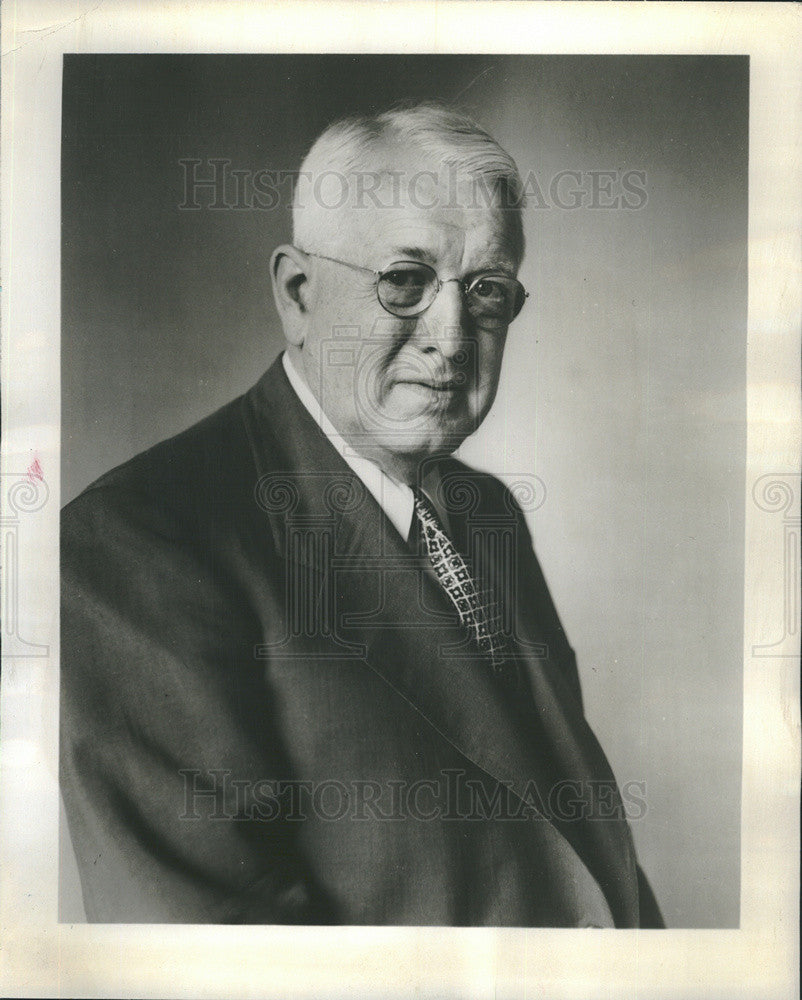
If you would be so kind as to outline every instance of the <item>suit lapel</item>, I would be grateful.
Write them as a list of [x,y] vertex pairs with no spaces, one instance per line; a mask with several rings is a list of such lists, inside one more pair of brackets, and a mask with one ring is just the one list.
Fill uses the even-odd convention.
[[[425,563],[411,552],[374,499],[329,442],[290,387],[279,359],[244,399],[244,413],[259,475],[254,495],[271,529],[278,552],[292,565],[313,569],[329,610],[335,643],[355,654],[397,691],[459,752],[530,805],[544,804],[547,820],[562,834],[602,887],[618,925],[636,922],[631,903],[635,867],[625,822],[564,822],[548,804],[556,782],[568,777],[580,783],[613,780],[607,764],[557,666],[544,654],[546,645],[521,607],[521,587],[512,595],[499,579],[494,581],[514,609],[520,656],[532,681],[533,711],[513,710],[483,659],[473,656],[449,598],[425,570]],[[458,511],[448,511],[456,532],[466,533],[465,520]]]
[[[469,513],[464,510],[451,514],[455,532],[464,550],[479,564],[479,571],[504,610],[511,643],[532,698],[522,699],[521,706],[528,715],[529,744],[548,760],[549,788],[556,791],[550,810],[555,825],[580,856],[604,890],[619,925],[637,925],[637,875],[634,848],[613,772],[583,713],[581,700],[560,660],[568,649],[521,516],[513,504],[508,509],[497,499],[484,511],[479,497]],[[456,483],[466,472],[457,468]],[[577,822],[577,811],[586,818]]]

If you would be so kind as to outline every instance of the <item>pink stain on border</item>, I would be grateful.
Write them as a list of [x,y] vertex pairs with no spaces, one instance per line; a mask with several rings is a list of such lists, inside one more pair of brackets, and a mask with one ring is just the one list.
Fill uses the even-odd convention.
[[33,484],[37,479],[44,482],[43,472],[37,456],[34,459],[29,466],[27,470],[27,477]]

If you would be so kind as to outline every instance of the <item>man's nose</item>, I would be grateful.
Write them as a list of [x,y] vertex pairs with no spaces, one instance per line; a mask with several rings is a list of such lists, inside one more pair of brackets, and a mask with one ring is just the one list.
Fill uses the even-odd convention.
[[464,348],[467,335],[467,318],[462,283],[455,279],[443,281],[439,292],[432,304],[420,318],[418,332],[421,349],[428,353],[437,351],[448,359],[453,359],[456,354]]

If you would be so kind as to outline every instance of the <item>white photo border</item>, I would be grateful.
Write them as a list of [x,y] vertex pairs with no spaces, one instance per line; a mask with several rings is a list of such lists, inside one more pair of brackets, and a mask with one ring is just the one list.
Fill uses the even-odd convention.
[[[176,3],[28,1],[2,8],[2,97],[3,653],[0,773],[0,991],[4,996],[233,997],[301,996],[534,997],[782,998],[795,996],[798,979],[799,827],[799,582],[800,314],[799,224],[802,217],[802,15],[795,4],[451,2],[404,0],[350,2]],[[726,54],[750,56],[749,263],[743,771],[741,927],[737,930],[602,931],[417,928],[317,928],[58,924],[58,533],[60,446],[60,151],[62,55],[71,52],[271,52],[565,53]]]

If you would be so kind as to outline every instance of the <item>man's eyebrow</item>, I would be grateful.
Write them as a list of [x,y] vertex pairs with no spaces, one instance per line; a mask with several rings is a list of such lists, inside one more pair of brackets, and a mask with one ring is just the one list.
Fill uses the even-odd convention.
[[502,257],[500,258],[494,258],[480,267],[474,268],[471,273],[475,274],[479,274],[487,272],[502,274],[515,278],[515,269],[511,264],[508,258]]
[[495,256],[482,261],[480,265],[472,267],[469,272],[465,275],[466,279],[475,277],[484,274],[492,274],[503,275],[511,278],[515,278],[517,273],[516,269],[508,257],[504,256],[495,257]]
[[[472,268],[469,274],[474,275],[489,272],[504,274],[515,278],[515,269],[507,255],[502,254],[498,256],[494,255],[480,266]],[[410,246],[395,246],[388,252],[398,260],[407,259],[424,262],[433,266],[435,262],[435,255],[425,248]]]
[[393,247],[389,252],[391,255],[398,255],[397,259],[406,259],[419,260],[431,264],[434,262],[434,255],[426,249],[421,247],[407,246]]

